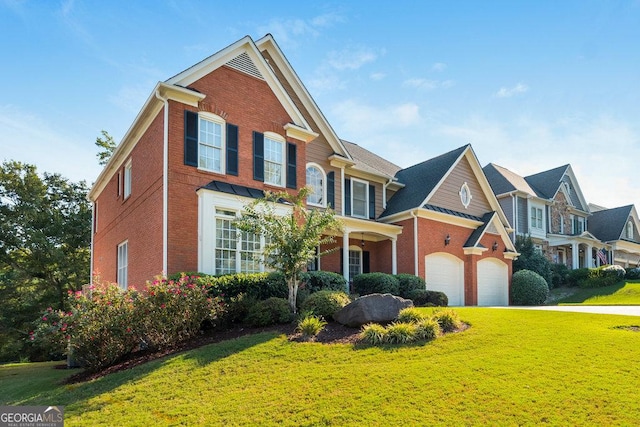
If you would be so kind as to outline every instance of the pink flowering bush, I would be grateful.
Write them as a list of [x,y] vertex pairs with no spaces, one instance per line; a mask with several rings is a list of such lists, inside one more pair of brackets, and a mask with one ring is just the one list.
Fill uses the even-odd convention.
[[205,319],[214,321],[225,308],[219,298],[209,298],[205,285],[198,285],[194,277],[184,276],[176,280],[159,279],[147,285],[147,289],[141,293],[135,290],[122,291],[117,285],[109,284],[91,287],[88,294],[70,291],[68,301],[69,311],[46,310],[37,322],[30,339],[59,354],[72,354],[74,359],[88,369],[96,370],[109,366],[130,353],[145,348],[159,348],[168,347],[197,334]]
[[219,316],[223,309],[223,305],[219,299],[209,297],[206,285],[198,283],[197,276],[187,276],[183,275],[179,279],[171,280],[161,278],[147,284],[147,288],[137,307],[139,321],[142,323],[143,334],[142,338],[145,344],[151,348],[159,348],[166,347],[194,336],[199,332],[202,324],[207,319],[214,321]]

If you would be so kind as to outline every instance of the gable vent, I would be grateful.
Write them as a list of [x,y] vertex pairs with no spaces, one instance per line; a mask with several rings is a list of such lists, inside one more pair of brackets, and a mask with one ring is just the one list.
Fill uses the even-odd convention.
[[228,61],[225,65],[252,76],[262,80],[264,80],[264,78],[260,72],[246,52],[245,52]]

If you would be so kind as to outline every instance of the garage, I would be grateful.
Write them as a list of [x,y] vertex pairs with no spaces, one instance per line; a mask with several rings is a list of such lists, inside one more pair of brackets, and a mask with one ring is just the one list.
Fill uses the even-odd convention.
[[487,258],[481,260],[477,263],[478,281],[478,306],[504,306],[508,305],[508,265],[496,258]]
[[464,262],[458,258],[450,254],[444,253],[436,253],[425,256],[425,278],[427,290],[431,290],[443,292],[447,295],[450,306],[460,306],[464,305]]

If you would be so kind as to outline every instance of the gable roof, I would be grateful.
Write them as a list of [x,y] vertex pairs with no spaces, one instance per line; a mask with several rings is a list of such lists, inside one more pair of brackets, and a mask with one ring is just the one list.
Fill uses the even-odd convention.
[[402,168],[389,161],[354,143],[345,140],[341,140],[351,157],[355,163],[352,167],[366,172],[378,175],[382,174],[387,176],[389,178],[393,178]]
[[634,204],[625,206],[593,212],[587,224],[589,230],[595,237],[604,242],[609,242],[621,239],[629,218],[632,214],[634,208]]
[[405,211],[420,207],[425,204],[427,198],[471,145],[466,145],[461,147],[397,172],[396,177],[399,182],[406,186],[395,193],[391,199],[387,202],[387,207],[381,215],[381,218]]
[[523,177],[505,168],[492,163],[491,163],[482,168],[493,191],[497,196],[508,193],[519,191],[533,196],[537,195],[535,191]]
[[548,199],[553,199],[560,187],[562,179],[570,165],[567,164],[550,170],[527,176],[524,179],[536,192],[538,196]]

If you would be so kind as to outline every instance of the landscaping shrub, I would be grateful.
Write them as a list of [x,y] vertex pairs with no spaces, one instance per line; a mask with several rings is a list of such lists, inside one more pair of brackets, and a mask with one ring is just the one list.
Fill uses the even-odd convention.
[[328,323],[321,318],[323,317],[308,314],[302,317],[298,324],[297,329],[302,333],[303,337],[309,339],[314,337],[318,335],[324,328]]
[[529,270],[538,273],[547,282],[548,288],[552,288],[552,272],[551,263],[535,246],[530,236],[516,236],[515,246],[519,256],[513,262],[513,271],[514,273],[521,270]]
[[428,316],[418,309],[414,307],[409,307],[401,310],[398,315],[396,320],[401,323],[418,323],[428,318]]
[[421,277],[410,274],[403,273],[395,275],[399,285],[398,295],[404,298],[409,298],[411,293],[416,290],[425,290],[426,287],[425,282]]
[[300,287],[301,290],[305,290],[312,293],[324,290],[347,291],[346,279],[341,275],[333,272],[323,271],[311,271],[304,273],[301,277],[302,284]]
[[570,271],[568,267],[564,264],[552,264],[552,287],[555,288],[568,285],[568,278]]
[[238,324],[244,323],[250,310],[259,301],[254,297],[249,296],[243,293],[242,293],[237,296],[229,298],[226,298],[226,301],[222,307],[222,311],[218,322],[213,326],[224,328],[228,328]]
[[272,297],[255,304],[249,311],[246,320],[249,325],[254,327],[265,326],[276,324],[289,323],[294,319],[287,299],[274,297]]
[[625,271],[623,267],[616,265],[609,265],[588,269],[588,279],[583,281],[578,285],[584,288],[594,288],[614,285],[625,278]]
[[366,273],[355,276],[353,280],[353,291],[361,296],[374,293],[389,293],[394,295],[398,295],[399,287],[398,279],[392,275],[376,272],[374,273]]
[[360,334],[360,340],[368,344],[375,345],[379,345],[385,343],[386,339],[387,329],[383,326],[379,324],[373,323],[369,323],[371,324],[364,325]]
[[637,268],[632,268],[626,269],[626,271],[625,278],[629,280],[636,280],[640,279],[640,268],[636,267]]
[[458,313],[453,310],[449,309],[442,309],[436,310],[433,314],[432,319],[438,323],[440,329],[444,332],[452,332],[457,330],[461,327],[462,323],[459,318]]
[[412,342],[416,341],[417,337],[417,328],[415,324],[411,323],[401,323],[393,323],[387,326],[386,331],[386,342],[390,344],[403,344]]
[[439,323],[436,320],[428,318],[416,323],[416,339],[421,340],[430,341],[436,339],[441,332],[441,328]]
[[448,299],[446,295],[442,292],[438,291],[424,290],[414,290],[409,294],[409,298],[413,301],[415,307],[434,306],[439,306],[444,307],[448,306]]
[[578,269],[570,270],[568,274],[566,279],[567,285],[571,287],[575,287],[582,286],[582,284],[588,280],[589,276],[589,268],[580,268]]
[[528,270],[521,270],[513,274],[512,281],[512,303],[516,305],[542,305],[547,298],[549,291],[547,283],[544,278],[535,272]]
[[271,272],[269,273],[241,273],[218,276],[203,276],[199,279],[199,283],[206,285],[209,291],[212,296],[219,296],[223,298],[227,301],[243,293],[248,297],[260,300],[265,300],[271,297],[284,298],[288,298],[288,288],[284,276],[278,272]]
[[321,290],[310,295],[303,303],[301,307],[302,311],[309,311],[316,315],[321,316],[326,319],[332,319],[334,314],[343,307],[351,302],[349,297],[345,292],[341,291]]
[[96,370],[111,365],[124,356],[134,351],[139,345],[142,332],[140,319],[136,312],[135,305],[138,300],[139,294],[135,291],[122,292],[116,285],[108,285],[92,290],[90,298],[80,292],[70,295],[72,306],[72,321],[66,325],[69,332],[69,349],[78,363],[90,370]]
[[144,343],[151,348],[161,348],[170,346],[194,336],[198,333],[204,320],[208,318],[214,319],[223,313],[219,304],[213,304],[213,300],[209,296],[205,286],[196,283],[192,276],[183,276],[177,280],[157,279],[153,282],[148,284],[143,298],[139,299],[136,305],[137,322],[142,323]]

